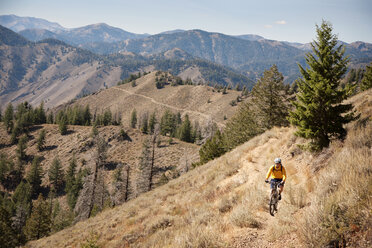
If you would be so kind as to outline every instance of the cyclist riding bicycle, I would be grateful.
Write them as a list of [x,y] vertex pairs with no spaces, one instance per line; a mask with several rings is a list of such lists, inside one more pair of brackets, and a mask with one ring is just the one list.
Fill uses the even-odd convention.
[[273,189],[274,189],[275,182],[281,182],[279,186],[280,190],[279,191],[279,200],[281,200],[281,194],[283,191],[284,185],[286,178],[286,171],[284,167],[281,162],[281,159],[279,158],[275,158],[274,163],[276,164],[269,168],[265,181],[266,183],[270,182],[268,180],[271,174],[270,188]]

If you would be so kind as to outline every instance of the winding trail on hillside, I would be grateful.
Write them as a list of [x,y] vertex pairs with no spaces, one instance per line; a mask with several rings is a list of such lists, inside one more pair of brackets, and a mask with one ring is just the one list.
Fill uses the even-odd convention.
[[[184,112],[189,113],[195,114],[196,115],[200,115],[207,119],[212,117],[210,115],[202,113],[202,112],[195,111],[187,109],[180,108],[166,104],[165,103],[159,102],[152,98],[145,95],[140,94],[131,92],[121,88],[115,86],[111,88],[113,88],[124,92],[130,95],[133,95],[141,97],[149,100],[154,103],[158,105],[161,105],[171,109],[175,109],[175,110]],[[221,125],[220,122],[219,125]]]

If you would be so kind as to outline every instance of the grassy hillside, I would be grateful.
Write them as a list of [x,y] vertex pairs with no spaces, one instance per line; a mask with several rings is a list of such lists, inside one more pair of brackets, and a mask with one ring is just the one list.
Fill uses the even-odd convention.
[[[104,247],[284,247],[318,247],[333,246],[368,247],[372,241],[371,229],[372,217],[370,209],[372,201],[371,175],[372,113],[372,91],[370,90],[350,99],[361,114],[360,119],[347,126],[348,134],[344,142],[334,141],[330,147],[317,154],[312,154],[301,151],[297,146],[305,142],[293,135],[294,128],[274,128],[240,146],[221,157],[193,170],[173,181],[124,204],[100,213],[95,217],[79,223],[52,236],[28,243],[25,247],[77,247],[88,242]],[[266,172],[275,157],[281,157],[288,174],[288,179],[278,213],[275,217],[270,216],[267,208],[269,188],[264,182]]]
[[157,89],[155,83],[155,78],[161,76],[157,76],[155,71],[136,80],[136,85],[134,88],[131,83],[113,87],[83,98],[76,101],[74,104],[83,105],[89,104],[91,111],[100,113],[109,108],[112,113],[120,115],[124,126],[129,126],[130,119],[132,110],[135,108],[139,116],[146,112],[151,113],[155,111],[159,121],[163,112],[168,109],[175,113],[179,112],[183,115],[188,114],[191,120],[198,121],[203,127],[208,121],[212,120],[222,125],[225,123],[224,117],[229,118],[235,113],[237,106],[232,106],[230,103],[240,97],[242,93],[234,90],[228,90],[227,94],[223,94],[209,86],[203,86],[181,85],[175,86],[167,85],[163,88]]

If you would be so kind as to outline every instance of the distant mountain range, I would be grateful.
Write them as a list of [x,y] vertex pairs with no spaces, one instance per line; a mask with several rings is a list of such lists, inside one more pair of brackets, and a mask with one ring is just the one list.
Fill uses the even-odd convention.
[[0,25],[1,25],[10,29],[16,32],[17,32],[28,29],[43,29],[48,30],[53,32],[56,31],[65,30],[67,29],[63,27],[57,23],[53,22],[50,22],[44,19],[32,17],[21,17],[14,15],[1,15],[0,18]]
[[76,98],[96,91],[100,89],[113,86],[133,73],[157,70],[168,71],[185,79],[190,78],[196,83],[217,83],[223,85],[246,85],[249,89],[253,87],[254,81],[234,70],[205,60],[195,58],[180,49],[174,49],[155,55],[146,57],[132,53],[107,55],[97,55],[81,48],[77,48],[55,39],[48,39],[35,43],[27,40],[20,35],[0,25],[0,104],[5,105],[10,102],[17,103],[27,100],[34,105],[44,101],[47,107],[52,107]]
[[[27,95],[36,102],[41,101],[41,94],[36,94],[32,97],[26,92],[18,91],[23,87],[48,82],[48,85],[61,84],[68,79],[72,81],[77,88],[65,99],[72,99],[77,96],[93,92],[103,87],[111,86],[133,73],[140,71],[159,70],[170,71],[175,75],[192,78],[196,82],[201,83],[236,84],[245,85],[250,89],[258,77],[262,75],[263,71],[276,64],[279,70],[284,75],[286,83],[291,83],[300,76],[298,68],[298,64],[306,66],[305,55],[311,48],[310,44],[293,43],[269,40],[257,35],[249,35],[231,36],[219,33],[213,33],[200,30],[173,30],[154,35],[132,33],[104,24],[95,24],[73,29],[67,29],[56,23],[52,23],[42,19],[9,15],[0,17],[0,24],[19,32],[17,34],[6,28],[1,26],[0,48],[0,102],[21,101]],[[350,57],[351,67],[362,67],[372,61],[372,44],[361,42],[356,42],[349,44],[340,42],[346,47],[346,54]],[[62,95],[50,97],[49,91],[48,95],[51,106],[62,101]],[[91,74],[83,76],[78,70],[89,70]]]

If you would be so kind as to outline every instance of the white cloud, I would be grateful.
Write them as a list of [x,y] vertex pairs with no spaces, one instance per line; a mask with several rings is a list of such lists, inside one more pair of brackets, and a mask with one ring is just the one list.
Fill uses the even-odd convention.
[[272,28],[274,26],[270,25],[264,25],[265,28]]
[[286,21],[284,20],[279,20],[281,21],[276,21],[276,24],[283,25],[287,24],[286,23]]

